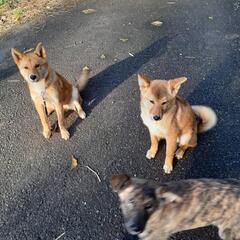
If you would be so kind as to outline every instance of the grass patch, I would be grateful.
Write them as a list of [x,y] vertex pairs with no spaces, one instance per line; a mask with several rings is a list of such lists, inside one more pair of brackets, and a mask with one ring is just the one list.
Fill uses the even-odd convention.
[[0,6],[1,6],[7,3],[9,1],[7,0],[0,0]]
[[17,21],[20,21],[21,19],[24,15],[25,10],[21,8],[16,8],[18,9],[14,9],[12,12],[12,14],[13,18]]

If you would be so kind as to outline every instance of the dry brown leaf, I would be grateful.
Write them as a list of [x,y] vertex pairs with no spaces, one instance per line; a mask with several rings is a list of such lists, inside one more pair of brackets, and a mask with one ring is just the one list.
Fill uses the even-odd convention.
[[158,27],[162,26],[163,22],[156,20],[158,21],[153,21],[151,24],[154,26]]
[[96,10],[94,9],[86,9],[82,11],[84,14],[91,14],[96,12]]
[[120,38],[120,41],[124,42],[124,43],[128,41],[128,39],[126,38]]
[[72,154],[71,163],[71,168],[70,169],[72,170],[76,168],[78,164],[77,160]]

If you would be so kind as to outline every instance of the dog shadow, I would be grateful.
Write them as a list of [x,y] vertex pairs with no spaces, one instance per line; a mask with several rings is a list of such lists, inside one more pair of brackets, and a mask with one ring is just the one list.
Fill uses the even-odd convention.
[[193,99],[202,99],[201,104],[210,106],[215,110],[218,118],[217,124],[213,129],[206,133],[199,135],[198,142],[198,146],[192,151],[193,157],[190,170],[186,173],[186,178],[198,178],[202,177],[209,178],[225,178],[229,177],[234,178],[239,178],[240,166],[238,162],[239,156],[240,129],[239,118],[239,74],[239,65],[236,63],[240,61],[240,56],[233,58],[233,54],[229,54],[223,63],[212,70],[206,78],[195,89],[189,97],[190,102],[197,102]]
[[[84,91],[81,94],[84,100],[83,107],[87,114],[89,116],[94,108],[95,107],[118,86],[129,78],[134,74],[137,73],[140,68],[152,58],[162,56],[167,50],[167,46],[170,39],[169,37],[164,37],[159,39],[143,50],[135,54],[134,57],[129,57],[123,60],[108,67],[104,70],[90,79],[88,84]],[[71,125],[69,129],[71,135],[75,133],[77,127],[81,121],[78,117]]]

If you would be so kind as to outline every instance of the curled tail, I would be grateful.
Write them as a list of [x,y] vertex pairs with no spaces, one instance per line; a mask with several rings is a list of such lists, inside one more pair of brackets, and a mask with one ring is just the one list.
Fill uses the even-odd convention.
[[89,79],[89,75],[91,70],[90,69],[89,67],[85,66],[81,71],[79,79],[78,79],[76,87],[77,87],[79,91],[82,91],[85,87]]
[[208,131],[209,130],[215,126],[217,122],[217,117],[215,113],[210,107],[198,105],[193,105],[195,106],[191,106],[194,112],[201,120],[198,126],[198,131],[199,133]]

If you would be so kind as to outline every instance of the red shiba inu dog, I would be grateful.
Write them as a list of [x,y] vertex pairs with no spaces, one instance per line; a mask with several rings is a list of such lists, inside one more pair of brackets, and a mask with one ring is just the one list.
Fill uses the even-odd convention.
[[[187,101],[177,95],[180,87],[187,79],[186,77],[182,77],[171,80],[150,80],[140,74],[138,76],[138,82],[140,87],[141,97],[140,105],[141,109],[141,117],[144,124],[149,128],[151,142],[151,146],[146,155],[148,159],[154,158],[157,152],[159,140],[166,139],[166,154],[165,163],[163,168],[165,172],[169,174],[173,169],[173,164],[174,152],[177,159],[181,159],[183,156],[187,148],[197,146],[197,133],[206,131],[215,126],[217,119],[215,112],[211,108],[204,106],[190,106]],[[180,146],[175,153],[177,142]]]
[[88,81],[90,69],[88,67],[84,67],[77,85],[74,86],[58,73],[52,69],[48,63],[47,57],[45,49],[41,43],[39,43],[33,52],[32,51],[25,53],[19,51],[13,48],[11,50],[13,58],[21,74],[26,81],[30,90],[30,94],[40,118],[43,128],[43,134],[45,138],[49,138],[51,135],[51,129],[47,115],[55,110],[57,115],[61,136],[65,140],[69,139],[70,134],[69,133],[65,126],[64,119],[64,111],[69,109],[74,110],[77,112],[80,118],[84,119],[86,115],[81,106],[82,99],[79,93],[84,87]]

